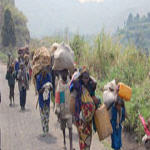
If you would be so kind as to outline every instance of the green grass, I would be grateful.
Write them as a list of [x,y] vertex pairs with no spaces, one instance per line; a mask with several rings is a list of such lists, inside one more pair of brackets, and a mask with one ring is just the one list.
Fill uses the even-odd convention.
[[[98,82],[97,90],[96,95],[102,98],[102,89],[106,83],[115,79],[119,81],[123,82],[128,85],[133,89],[132,98],[131,102],[127,102],[126,105],[129,119],[125,123],[125,128],[130,132],[136,134],[138,142],[144,134],[144,130],[142,126],[138,117],[139,111],[144,117],[147,120],[148,117],[150,117],[150,79],[148,78],[148,74],[150,70],[150,58],[148,58],[143,54],[136,49],[134,45],[128,45],[125,47],[121,45],[119,41],[114,41],[110,35],[103,31],[97,35],[93,41],[88,42],[82,37],[78,34],[72,39],[70,41],[71,46],[75,53],[75,59],[79,66],[86,65],[89,70],[92,76],[96,78]],[[48,38],[48,40],[42,40],[43,46],[48,45],[50,42],[47,41],[56,41],[58,40]],[[34,44],[36,43],[31,44],[31,46],[34,50]]]
[[3,54],[5,53],[0,52],[0,61],[4,62],[2,63],[7,63],[7,55]]

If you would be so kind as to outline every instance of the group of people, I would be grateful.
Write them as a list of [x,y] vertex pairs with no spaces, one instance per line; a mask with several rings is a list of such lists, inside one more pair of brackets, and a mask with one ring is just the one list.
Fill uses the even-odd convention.
[[[79,144],[80,150],[90,150],[91,143],[92,139],[92,134],[93,126],[96,131],[94,117],[94,113],[101,104],[101,100],[95,95],[96,87],[96,82],[90,75],[87,69],[84,67],[77,70],[72,76],[67,69],[57,71],[57,77],[55,76],[56,85],[55,86],[55,112],[57,116],[63,134],[64,140],[64,145],[66,148],[65,130],[67,126],[69,130],[70,150],[73,150],[72,127],[73,123],[77,128],[79,139]],[[51,98],[50,94],[54,87],[52,81],[53,76],[52,75],[48,68],[43,68],[41,72],[36,76],[36,86],[39,96],[39,103],[41,119],[43,131],[43,136],[47,136],[49,129],[49,125],[50,103],[50,98]],[[124,101],[118,97],[118,100],[112,105],[111,110],[111,121],[113,132],[111,136],[112,140],[112,149],[119,150],[122,146],[121,137],[122,127],[122,123],[125,119],[125,108]],[[45,94],[48,90],[47,96],[46,98]]]
[[25,110],[26,98],[26,93],[29,88],[30,75],[29,70],[30,70],[29,63],[29,59],[25,58],[28,56],[19,55],[18,58],[18,60],[14,61],[13,60],[11,57],[12,56],[9,56],[9,60],[7,66],[6,80],[8,80],[8,85],[10,90],[9,95],[10,103],[9,105],[11,106],[15,104],[15,94],[14,92],[16,80],[18,83],[19,92],[20,98],[20,103],[21,111],[23,111]]
[[[45,66],[36,76],[36,89],[38,93],[38,101],[41,119],[42,128],[44,138],[49,132],[49,126],[50,104],[52,93],[55,98],[55,114],[57,115],[58,121],[63,134],[64,141],[64,145],[66,148],[66,134],[65,130],[67,126],[69,130],[70,150],[73,150],[72,125],[74,124],[77,128],[79,139],[79,144],[80,150],[90,150],[92,138],[92,133],[93,129],[96,131],[94,116],[95,111],[99,108],[101,104],[101,100],[97,97],[95,93],[97,86],[97,84],[94,78],[90,76],[88,69],[85,67],[78,69],[77,67],[75,71],[72,75],[67,68],[62,70],[57,71],[53,70],[48,66]],[[26,93],[29,88],[29,82],[31,78],[29,68],[29,63],[23,57],[19,56],[18,61],[14,64],[9,64],[6,76],[10,90],[9,99],[10,97],[10,107],[14,102],[14,94],[15,80],[17,80],[19,89],[20,97],[20,101],[21,111],[25,110],[26,98]],[[112,147],[115,150],[120,150],[122,146],[122,140],[121,136],[122,132],[122,122],[125,121],[126,115],[126,111],[124,101],[117,94],[116,101],[112,103],[110,107],[108,108],[110,112],[110,120],[112,127],[113,131],[111,135]],[[150,120],[147,125],[141,115],[140,117],[146,131],[145,142],[150,141]]]

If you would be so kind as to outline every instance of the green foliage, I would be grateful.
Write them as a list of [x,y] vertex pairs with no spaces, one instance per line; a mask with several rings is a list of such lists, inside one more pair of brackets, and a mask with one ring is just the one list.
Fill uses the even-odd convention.
[[150,13],[147,14],[147,16],[141,16],[138,14],[135,15],[137,16],[134,16],[130,13],[124,27],[122,28],[124,29],[120,29],[117,31],[117,35],[121,35],[121,43],[125,45],[131,44],[131,43],[135,44],[137,49],[142,50],[140,49],[150,48],[150,39],[149,41],[150,37]]
[[8,62],[7,61],[7,55],[1,52],[0,53],[0,60],[4,63]]
[[24,16],[22,12],[21,12],[15,7],[11,5],[7,5],[5,9],[10,9],[12,13],[12,17],[14,21],[15,26],[15,30],[17,45],[19,47],[23,46],[27,44],[29,44],[30,39],[30,35],[27,27],[27,20],[25,16]]
[[[87,66],[92,76],[93,76],[97,79],[98,83],[96,94],[102,98],[102,90],[105,84],[114,79],[117,79],[122,82],[132,87],[133,92],[132,94],[132,98],[131,102],[127,102],[126,105],[128,116],[128,118],[125,123],[125,128],[130,132],[135,133],[140,141],[142,136],[144,135],[144,130],[142,125],[138,117],[139,111],[144,117],[146,120],[150,115],[150,110],[149,112],[150,104],[150,87],[148,75],[150,66],[150,58],[143,53],[137,51],[136,46],[130,45],[123,47],[116,39],[115,43],[111,36],[107,34],[102,30],[95,38],[92,42],[87,41],[82,37],[78,34],[74,36],[74,38],[70,40],[70,44],[75,53],[78,64],[82,66],[83,65]],[[47,46],[52,44],[51,42],[59,41],[54,38],[46,38],[39,41],[37,40],[31,43],[33,48],[36,43],[41,43]]]
[[[25,16],[24,16],[22,12],[21,12],[16,8],[14,4],[14,0],[1,0],[2,6],[3,6],[3,10],[2,13],[4,17],[4,12],[9,9],[11,13],[12,18],[14,23],[15,33],[15,38],[12,39],[16,40],[16,47],[20,47],[23,46],[28,45],[30,40],[30,36],[27,26],[27,20]],[[2,24],[3,22],[3,27],[6,28],[6,24],[5,26],[3,21]],[[9,41],[10,40],[5,41],[8,43]],[[0,32],[2,32],[1,30],[0,28]],[[0,42],[2,41],[0,38]],[[3,47],[2,48],[3,50]]]
[[76,59],[75,57],[77,63],[79,63],[83,52],[84,46],[84,38],[82,37],[78,34],[76,34],[73,39],[70,43],[71,48],[74,50],[75,55]]
[[8,9],[6,9],[4,15],[4,24],[2,28],[2,32],[1,34],[2,38],[2,42],[3,46],[8,47],[10,45],[14,46],[13,47],[17,44],[16,43],[15,28],[13,20],[11,13],[12,12]]

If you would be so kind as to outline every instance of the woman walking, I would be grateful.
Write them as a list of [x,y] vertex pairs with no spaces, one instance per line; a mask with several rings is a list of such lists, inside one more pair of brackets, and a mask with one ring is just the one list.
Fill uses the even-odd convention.
[[70,107],[72,107],[71,110],[74,110],[73,114],[75,118],[75,124],[77,128],[79,137],[79,144],[80,150],[90,150],[91,143],[92,139],[92,121],[96,107],[95,104],[97,105],[100,103],[98,99],[95,96],[96,85],[90,77],[88,72],[85,68],[83,69],[82,69],[81,73],[78,79],[71,82],[70,88],[71,94],[71,101],[75,103],[76,104]]
[[43,132],[43,136],[46,136],[48,134],[49,130],[49,122],[50,106],[50,90],[52,90],[51,78],[51,74],[46,70],[50,70],[46,68],[43,68],[41,72],[36,76],[36,88],[38,92],[38,96],[40,97],[38,97],[40,112],[41,120]]

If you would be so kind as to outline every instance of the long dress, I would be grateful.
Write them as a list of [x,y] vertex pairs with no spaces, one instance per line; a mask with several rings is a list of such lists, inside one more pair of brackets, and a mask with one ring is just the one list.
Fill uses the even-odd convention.
[[[75,83],[70,86],[73,90],[71,90],[71,96],[75,98],[76,100],[76,106],[75,111],[76,109],[75,116],[75,125],[76,125],[79,137],[79,144],[80,150],[90,150],[91,143],[92,139],[92,120],[89,122],[82,121],[84,120],[80,118],[80,114],[82,105],[82,99],[81,101],[82,91],[81,93],[83,86],[82,82],[80,82],[80,81]],[[90,95],[90,96],[94,96],[95,95],[95,91],[91,89],[89,84],[87,87],[89,89],[87,89]]]
[[114,104],[112,107],[111,114],[112,114],[111,118],[111,122],[113,130],[113,132],[111,136],[112,144],[112,148],[116,150],[119,150],[122,146],[122,123],[125,119],[125,108],[121,108],[121,114],[119,118],[119,114],[116,107],[115,106]]

